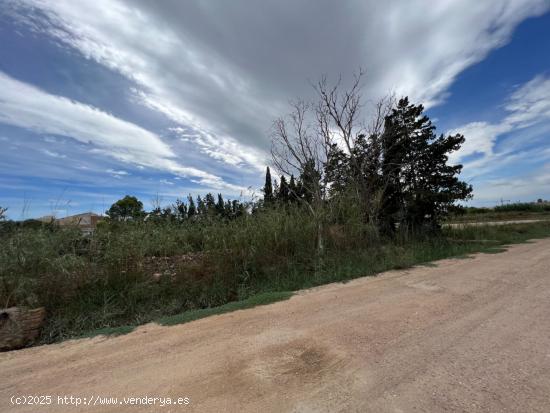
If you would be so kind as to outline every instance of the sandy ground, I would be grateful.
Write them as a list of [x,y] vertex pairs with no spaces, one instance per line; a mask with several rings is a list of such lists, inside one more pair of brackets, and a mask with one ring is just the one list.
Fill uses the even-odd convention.
[[[173,327],[147,325],[126,336],[79,340],[0,354],[0,412],[185,412],[444,412],[550,412],[550,243],[548,239],[514,246],[504,253],[477,255],[473,258],[442,260],[435,265],[385,273],[379,277],[358,279],[346,284],[333,284],[303,292],[284,302],[209,318]],[[98,397],[135,397],[188,397],[191,404],[178,406],[125,405],[109,406],[58,406],[57,395],[86,398],[88,403]],[[9,404],[11,395],[54,395],[51,405],[34,406]]]

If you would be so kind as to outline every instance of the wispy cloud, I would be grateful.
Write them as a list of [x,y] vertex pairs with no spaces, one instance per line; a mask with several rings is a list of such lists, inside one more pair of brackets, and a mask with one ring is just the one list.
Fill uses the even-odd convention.
[[[549,170],[550,150],[548,143],[550,132],[550,76],[541,74],[515,89],[502,105],[505,111],[503,118],[497,123],[482,121],[471,122],[448,133],[462,133],[466,139],[464,146],[451,156],[451,161],[456,163],[463,162],[465,179],[472,180],[476,199],[494,201],[500,198],[514,196],[519,199],[529,196],[537,198],[550,193]],[[469,157],[476,155],[475,159],[469,161]],[[515,171],[513,176],[506,171]],[[543,167],[536,167],[542,163]]]
[[48,156],[55,158],[62,158],[60,159],[66,158],[66,155],[58,153],[58,152],[51,151],[47,149],[43,149],[42,152]]
[[[8,16],[26,36],[30,30],[78,67],[84,64],[130,90],[114,104],[76,94],[78,101],[67,99],[0,73],[0,122],[38,132],[42,137],[32,154],[21,155],[21,164],[37,153],[47,157],[51,172],[57,166],[56,177],[65,174],[63,166],[74,160],[87,170],[81,174],[97,173],[119,188],[141,178],[153,185],[166,185],[178,178],[195,192],[207,188],[237,194],[248,184],[259,185],[260,172],[269,158],[271,120],[287,111],[288,98],[313,96],[309,82],[325,73],[332,80],[362,66],[365,70],[365,107],[390,90],[432,107],[448,99],[449,88],[459,74],[508,42],[515,28],[526,19],[549,10],[548,0],[452,0],[444,1],[420,0],[415,2],[350,0],[346,2],[281,0],[256,3],[244,0],[203,2],[151,2],[147,0],[97,0],[91,1],[3,0],[0,16]],[[505,112],[501,123],[478,119],[459,128],[468,137],[465,146],[452,160],[469,160],[464,172],[470,176],[492,170],[496,164],[505,165],[534,158],[543,163],[545,153],[527,148],[516,140],[504,138],[508,133],[521,133],[523,141],[547,116],[548,76],[541,76],[513,91],[501,107]],[[151,115],[162,119],[163,129],[155,128],[144,119]],[[86,83],[87,79],[74,76],[77,83]],[[129,175],[115,173],[128,170]]]
[[550,194],[550,162],[532,172],[523,176],[519,176],[514,178],[500,178],[490,179],[482,183],[478,186],[479,200],[486,200],[491,203],[495,203],[497,199],[505,199],[509,202],[514,202],[524,200],[528,200],[533,201],[539,198],[544,198],[545,194]]
[[[453,154],[451,161],[459,162],[468,156],[478,153],[484,156],[476,161],[477,166],[492,161],[495,155],[494,150],[498,136],[518,131],[540,123],[550,121],[550,76],[540,74],[525,84],[520,86],[512,93],[504,104],[504,108],[507,114],[499,123],[492,123],[481,121],[472,122],[449,132],[452,133],[460,133],[466,136],[466,142],[460,150]],[[522,141],[516,139],[510,142],[509,155],[513,152]]]
[[[0,101],[0,122],[32,130],[39,133],[66,136],[89,146],[89,152],[101,154],[131,164],[169,172],[187,177],[202,184],[216,188],[225,188],[239,192],[242,188],[225,182],[222,178],[197,168],[184,166],[175,160],[175,155],[171,148],[157,135],[134,124],[115,117],[94,107],[59,96],[46,93],[40,89],[12,78],[0,71],[0,88],[2,95]],[[42,151],[48,156],[61,158],[64,156],[47,148]]]
[[31,9],[12,6],[16,18],[38,31],[46,32],[64,46],[78,50],[82,55],[126,76],[139,86],[134,90],[136,101],[156,110],[183,126],[199,132],[197,136],[188,136],[202,153],[232,166],[261,169],[267,157],[270,121],[285,110],[287,99],[298,96],[309,97],[312,92],[307,82],[324,73],[335,76],[361,66],[367,69],[366,89],[370,98],[375,99],[391,90],[431,106],[443,101],[455,77],[468,67],[480,61],[491,51],[506,43],[515,27],[526,18],[543,13],[550,5],[544,0],[506,1],[499,0],[481,1],[476,0],[401,2],[351,1],[344,4],[329,1],[311,2],[278,1],[253,4],[246,1],[218,2],[214,4],[170,2],[159,4],[146,1],[98,0],[91,2],[24,0],[17,5],[26,4],[46,14],[37,16]]

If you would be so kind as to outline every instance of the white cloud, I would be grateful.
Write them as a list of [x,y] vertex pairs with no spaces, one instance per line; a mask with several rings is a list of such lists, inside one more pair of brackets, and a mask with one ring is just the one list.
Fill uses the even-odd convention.
[[[464,135],[466,139],[465,143],[460,150],[452,154],[451,161],[458,163],[466,157],[478,153],[484,157],[472,162],[469,166],[478,166],[494,161],[494,148],[498,137],[505,134],[527,128],[550,120],[550,76],[538,75],[528,82],[520,86],[510,96],[504,105],[507,115],[498,123],[490,123],[482,121],[472,122],[448,132],[452,134],[459,133]],[[509,143],[508,155],[512,156],[514,151],[523,142],[516,140]]]
[[[507,199],[514,197],[513,201],[521,200],[525,201],[550,196],[550,164],[546,163],[550,158],[550,150],[547,146],[550,129],[550,76],[538,75],[528,82],[517,87],[503,105],[506,115],[497,123],[481,121],[471,122],[448,133],[462,133],[467,138],[462,148],[451,155],[451,161],[457,163],[465,161],[468,156],[478,154],[477,158],[464,162],[464,178],[474,184],[475,201],[493,203],[502,198]],[[529,167],[541,164],[546,165],[534,171]]]
[[[82,143],[90,146],[90,151],[114,158],[127,163],[171,172],[193,179],[200,184],[240,192],[242,188],[225,182],[220,177],[198,169],[181,165],[173,159],[175,155],[172,150],[159,136],[136,125],[115,117],[96,108],[60,96],[49,94],[35,87],[12,78],[0,71],[0,122],[32,130],[44,134],[59,135],[72,138]],[[64,156],[45,148],[42,152],[51,157],[62,157]],[[111,171],[116,175],[122,175],[116,171]]]
[[[254,3],[244,1],[195,3],[103,0],[83,2],[67,1],[23,0],[47,14],[48,20],[24,10],[13,14],[38,31],[46,31],[64,45],[80,51],[82,55],[122,74],[137,83],[136,99],[145,105],[163,113],[174,121],[199,132],[197,136],[188,136],[202,153],[230,165],[258,170],[263,168],[269,144],[268,130],[272,119],[285,111],[287,99],[298,96],[308,97],[312,92],[307,83],[323,73],[333,77],[361,66],[367,69],[366,92],[373,100],[391,90],[431,106],[445,99],[448,88],[458,74],[507,42],[516,26],[527,17],[539,15],[549,8],[547,0],[463,0],[402,2],[398,1],[301,2],[285,1]],[[490,149],[496,131],[488,124],[483,139],[486,151]]]
[[149,156],[166,157],[175,156],[170,148],[156,135],[144,129],[87,105],[59,96],[49,94],[35,87],[12,78],[0,71],[0,87],[2,99],[0,101],[0,122],[9,124],[33,130],[40,133],[61,135],[74,138],[85,144],[90,144],[108,148],[125,153],[138,163]]
[[47,155],[51,157],[58,158],[66,158],[66,155],[58,153],[58,152],[51,151],[47,149],[43,149],[42,152]]
[[546,164],[542,167],[527,175],[514,178],[507,178],[491,179],[484,182],[478,186],[476,200],[481,201],[486,201],[494,204],[496,200],[505,199],[510,202],[523,201],[534,201],[539,198],[550,199],[550,164]]
[[129,174],[128,172],[124,170],[120,170],[108,169],[106,172],[110,174],[113,177],[117,179],[120,179],[125,176],[128,176]]
[[550,119],[550,76],[546,75],[538,75],[530,81],[516,90],[511,96],[505,108],[510,114],[506,119],[506,123],[520,127],[527,127],[546,119]]

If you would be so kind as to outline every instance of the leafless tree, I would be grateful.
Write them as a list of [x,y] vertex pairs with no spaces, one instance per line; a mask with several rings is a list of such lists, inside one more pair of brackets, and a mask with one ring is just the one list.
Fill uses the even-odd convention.
[[290,102],[292,110],[287,116],[281,117],[275,120],[273,125],[272,144],[271,152],[273,162],[277,170],[284,174],[289,175],[303,170],[307,162],[313,160],[320,170],[324,161],[323,152],[318,137],[313,132],[310,117],[311,104],[301,100]]
[[349,89],[341,91],[341,78],[332,86],[329,85],[326,77],[322,77],[320,81],[314,86],[319,98],[316,108],[316,114],[319,131],[325,141],[333,143],[334,141],[339,139],[345,146],[348,152],[351,152],[354,145],[354,138],[361,133],[361,127],[359,122],[359,118],[361,109],[361,80],[364,73],[361,69],[358,74],[354,75],[354,81]]
[[304,100],[291,101],[291,112],[286,116],[276,119],[273,124],[272,145],[271,151],[273,164],[278,172],[288,176],[294,174],[298,175],[313,167],[315,173],[320,179],[315,179],[310,182],[302,182],[302,189],[309,193],[307,198],[301,197],[295,193],[291,194],[306,206],[316,221],[318,230],[317,243],[318,253],[323,251],[323,207],[324,201],[323,174],[328,152],[326,144],[314,130],[312,124],[312,105]]
[[[369,111],[372,115],[368,123],[363,122],[362,83],[364,71],[360,70],[354,76],[351,85],[346,89],[342,84],[341,77],[335,84],[330,84],[325,76],[312,86],[317,93],[317,100],[314,104],[299,100],[291,103],[291,113],[287,116],[276,119],[273,125],[272,146],[271,152],[273,164],[279,173],[286,175],[297,174],[304,171],[309,163],[313,163],[320,179],[310,188],[304,188],[311,193],[311,202],[305,202],[308,208],[319,224],[319,249],[322,249],[322,226],[328,182],[325,178],[325,168],[333,151],[343,150],[348,158],[354,180],[355,194],[369,216],[375,216],[381,194],[374,191],[380,188],[379,183],[368,182],[368,168],[375,168],[381,156],[380,147],[385,118],[390,112],[395,102],[393,95],[388,95],[375,103],[373,110]],[[368,153],[354,150],[360,139],[369,139]]]

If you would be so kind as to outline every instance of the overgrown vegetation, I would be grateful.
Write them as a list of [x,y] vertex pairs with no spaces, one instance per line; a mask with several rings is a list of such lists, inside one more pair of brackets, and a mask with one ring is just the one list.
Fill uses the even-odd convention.
[[464,140],[463,135],[437,136],[421,105],[411,105],[406,98],[398,100],[385,99],[375,107],[374,119],[369,123],[360,117],[360,74],[349,90],[339,93],[339,84],[330,88],[324,79],[316,87],[319,97],[318,103],[297,102],[289,116],[274,123],[273,163],[280,175],[279,181],[273,181],[267,168],[263,199],[255,202],[227,201],[220,194],[175,201],[174,205],[145,212],[138,198],[127,196],[113,204],[94,233],[84,236],[79,229],[31,221],[24,223],[0,222],[0,307],[21,306],[46,306],[47,320],[39,341],[49,343],[95,330],[111,333],[130,331],[132,326],[155,320],[170,324],[287,297],[287,292],[335,281],[340,281],[475,251],[491,251],[504,244],[550,234],[550,225],[441,229],[440,223],[454,207],[455,202],[471,197],[471,187],[458,180],[461,165],[447,165],[448,154],[458,149]]
[[[202,222],[142,221],[100,226],[92,237],[83,237],[77,228],[60,228],[44,225],[39,228],[19,228],[2,236],[0,255],[0,297],[3,306],[46,306],[48,317],[40,341],[46,343],[80,335],[87,331],[140,324],[187,312],[215,307],[239,300],[245,300],[260,293],[272,293],[297,290],[333,281],[341,281],[394,268],[400,268],[445,257],[492,249],[504,244],[550,235],[550,223],[498,227],[481,227],[442,231],[439,235],[428,236],[401,234],[392,239],[382,238],[370,227],[351,217],[324,228],[325,249],[321,260],[317,253],[315,219],[303,208],[265,210],[261,213],[244,215],[237,219],[221,223],[216,219]],[[174,318],[184,321],[195,312]]]

